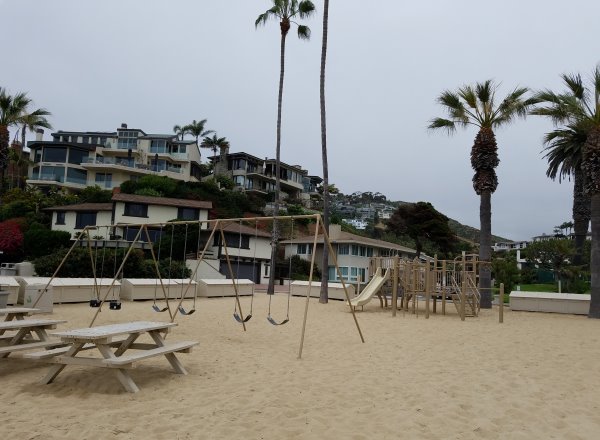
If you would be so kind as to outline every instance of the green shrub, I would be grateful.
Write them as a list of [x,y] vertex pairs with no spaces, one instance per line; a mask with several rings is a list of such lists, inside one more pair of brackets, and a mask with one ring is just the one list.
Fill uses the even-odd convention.
[[36,258],[56,252],[57,249],[70,247],[71,234],[64,231],[54,231],[40,227],[42,225],[36,224],[30,227],[28,231],[24,233],[24,249],[26,257],[30,259]]

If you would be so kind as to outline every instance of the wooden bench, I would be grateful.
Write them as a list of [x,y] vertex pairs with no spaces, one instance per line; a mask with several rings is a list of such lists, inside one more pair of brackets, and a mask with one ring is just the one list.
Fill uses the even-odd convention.
[[181,341],[168,344],[164,346],[132,353],[109,359],[104,359],[103,362],[110,366],[115,366],[121,368],[133,368],[133,364],[136,362],[153,357],[178,352],[187,353],[191,352],[192,347],[199,344],[197,341]]
[[[13,352],[35,349],[60,346],[65,344],[57,340],[51,340],[47,332],[48,329],[55,329],[58,324],[67,322],[63,320],[33,319],[17,319],[19,320],[6,321],[0,322],[0,336],[2,336],[2,346],[0,346],[0,358],[4,358],[8,356]],[[11,331],[15,333],[6,334],[7,331]]]
[[58,340],[54,341],[45,341],[24,343],[17,345],[12,345],[4,346],[0,347],[0,355],[9,354],[13,352],[35,349],[49,347],[53,347],[57,346],[64,345],[64,343]]

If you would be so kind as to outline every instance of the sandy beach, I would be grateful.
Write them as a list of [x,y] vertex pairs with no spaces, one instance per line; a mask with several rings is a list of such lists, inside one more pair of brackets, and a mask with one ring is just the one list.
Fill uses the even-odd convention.
[[[198,299],[194,315],[177,317],[178,325],[169,336],[173,340],[197,340],[201,343],[192,353],[179,355],[189,375],[174,375],[164,357],[141,362],[131,375],[142,390],[134,394],[125,392],[110,370],[69,365],[51,385],[38,385],[48,366],[16,358],[0,359],[0,438],[8,439],[397,439],[598,439],[600,431],[600,322],[580,316],[505,311],[505,324],[498,324],[497,309],[482,311],[479,317],[462,321],[449,306],[447,315],[418,316],[400,313],[394,318],[374,301],[357,314],[366,342],[362,344],[346,305],[336,300],[324,306],[311,298],[303,357],[297,360],[305,298],[291,298],[290,323],[276,328],[267,322],[268,296],[256,294],[247,332],[233,319],[233,298]],[[152,312],[151,302],[124,302],[121,311],[102,310],[96,325],[137,320],[167,321],[169,315]],[[95,311],[85,304],[55,305],[53,317],[69,321],[58,330],[88,326]],[[274,317],[279,320],[285,316],[286,295],[279,294],[273,299]],[[247,310],[251,298],[242,298],[242,306]]]

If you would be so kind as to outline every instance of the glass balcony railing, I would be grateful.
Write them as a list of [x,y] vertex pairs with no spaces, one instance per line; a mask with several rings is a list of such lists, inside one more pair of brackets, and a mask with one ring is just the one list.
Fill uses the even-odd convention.
[[176,168],[169,168],[165,169],[164,166],[158,166],[158,170],[156,165],[152,164],[151,165],[139,163],[134,161],[134,159],[106,157],[101,157],[97,158],[90,158],[82,164],[112,165],[121,166],[125,167],[151,171],[158,172],[164,171],[172,173],[181,174],[183,170]]

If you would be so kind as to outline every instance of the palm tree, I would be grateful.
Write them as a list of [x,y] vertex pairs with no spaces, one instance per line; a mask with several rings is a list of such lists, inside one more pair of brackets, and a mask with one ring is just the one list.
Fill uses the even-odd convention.
[[199,121],[193,120],[193,122],[183,127],[183,134],[189,134],[195,137],[195,142],[199,153],[201,158],[199,139],[200,138],[215,132],[212,130],[205,130],[205,125],[208,119],[204,119]]
[[9,127],[19,124],[19,118],[25,113],[27,106],[32,102],[24,92],[11,96],[6,89],[0,87],[0,193],[4,192],[5,184],[4,178],[9,159],[8,153],[9,145]]
[[540,115],[549,117],[554,123],[576,125],[585,131],[586,137],[582,150],[581,165],[584,177],[583,187],[585,193],[589,195],[591,199],[590,213],[592,237],[591,246],[591,297],[590,308],[588,316],[592,318],[600,319],[600,63],[592,73],[590,84],[586,87],[580,74],[563,74],[561,77],[566,86],[566,91],[559,95],[549,90],[539,92],[535,95],[544,105],[535,109],[532,114]]
[[562,226],[574,228],[575,237],[575,253],[573,261],[574,265],[582,265],[584,246],[590,220],[590,196],[584,193],[584,176],[582,166],[582,152],[587,136],[584,128],[573,123],[564,128],[556,129],[546,134],[544,138],[546,153],[544,157],[548,160],[547,176],[553,180],[558,177],[560,183],[564,177],[573,177],[573,206],[572,211],[573,223],[565,222]]
[[229,141],[224,137],[218,138],[215,133],[212,138],[210,137],[205,137],[199,147],[211,149],[213,152],[213,171],[216,165],[216,154],[219,149],[223,149],[229,147]]
[[30,165],[33,165],[33,163],[26,154],[20,153],[15,148],[11,148],[8,150],[8,154],[9,164],[13,164],[12,169],[15,171],[11,177],[10,168],[9,166],[9,172],[8,176],[9,184],[9,189],[13,187],[15,181],[16,183],[16,188],[24,188],[24,183],[27,177],[27,170]]
[[26,132],[28,131],[33,132],[40,128],[52,129],[52,126],[46,118],[46,116],[51,116],[51,113],[47,109],[40,108],[32,112],[21,115],[18,122],[21,126],[21,142],[22,148],[25,148]]
[[187,134],[186,127],[186,126],[175,125],[173,128],[173,132],[175,133],[178,140],[183,141],[185,134]]
[[[330,224],[329,214],[329,191],[328,166],[326,124],[325,87],[325,77],[328,31],[328,22],[329,0],[324,0],[323,19],[323,29],[321,59],[320,74],[320,96],[321,130],[322,157],[323,173],[323,226],[327,232]],[[321,286],[319,303],[328,303],[328,269],[329,265],[328,252],[328,246],[323,247]]]
[[481,308],[491,308],[491,266],[487,263],[491,262],[491,194],[497,189],[498,181],[495,169],[499,163],[494,129],[510,123],[517,117],[526,117],[530,106],[536,102],[532,99],[525,99],[524,95],[528,92],[528,88],[516,88],[497,105],[495,95],[498,87],[491,80],[461,87],[455,92],[446,90],[436,99],[447,111],[449,118],[436,118],[430,121],[429,129],[435,130],[440,129],[446,130],[448,134],[455,133],[457,126],[465,128],[471,125],[479,128],[471,152],[471,165],[475,172],[472,182],[475,191],[480,197],[480,243],[479,258],[481,262],[479,273],[479,285],[481,292]]
[[[272,0],[273,6],[264,13],[259,15],[255,22],[256,29],[261,25],[265,25],[268,20],[272,18],[280,21],[281,40],[280,41],[280,71],[277,120],[275,176],[276,183],[275,187],[274,216],[278,216],[279,212],[280,182],[280,163],[281,129],[282,99],[285,67],[285,46],[286,38],[292,23],[297,24],[298,28],[297,32],[300,39],[308,40],[310,37],[310,29],[306,26],[295,23],[293,19],[297,17],[304,19],[312,15],[315,9],[314,4],[308,0]],[[278,222],[274,220],[273,227],[272,249],[271,256],[271,266],[268,289],[269,294],[274,294],[274,279],[275,271],[276,251],[279,232]]]

